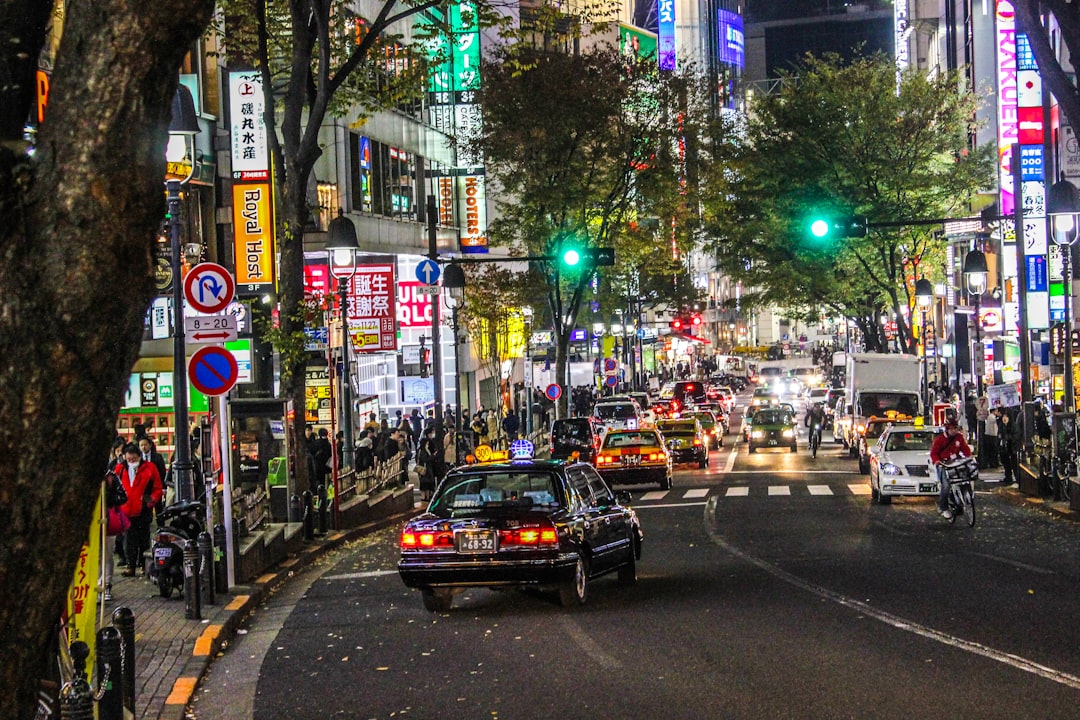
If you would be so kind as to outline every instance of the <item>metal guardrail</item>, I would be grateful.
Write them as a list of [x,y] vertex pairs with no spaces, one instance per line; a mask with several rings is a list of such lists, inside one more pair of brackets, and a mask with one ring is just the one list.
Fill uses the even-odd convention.
[[341,474],[338,485],[339,502],[344,502],[361,495],[370,495],[388,486],[395,485],[404,485],[407,478],[406,455],[403,451],[383,461],[376,459],[373,466],[362,471],[351,469]]

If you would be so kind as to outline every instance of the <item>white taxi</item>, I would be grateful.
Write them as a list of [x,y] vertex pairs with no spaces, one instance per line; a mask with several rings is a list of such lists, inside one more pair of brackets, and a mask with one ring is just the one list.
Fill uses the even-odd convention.
[[893,496],[937,496],[939,491],[938,479],[930,459],[930,450],[936,435],[941,432],[941,428],[908,424],[888,425],[870,452],[871,502],[882,504],[890,504]]

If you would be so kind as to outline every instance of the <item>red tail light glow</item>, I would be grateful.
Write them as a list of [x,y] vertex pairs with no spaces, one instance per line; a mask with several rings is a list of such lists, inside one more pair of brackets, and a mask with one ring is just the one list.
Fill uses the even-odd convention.
[[499,548],[514,548],[529,547],[536,548],[558,546],[558,540],[557,531],[554,525],[548,524],[501,530],[499,530]]
[[422,531],[418,532],[406,529],[408,530],[403,531],[400,540],[400,545],[401,549],[419,549],[450,548],[454,546],[453,537],[452,533],[439,531]]

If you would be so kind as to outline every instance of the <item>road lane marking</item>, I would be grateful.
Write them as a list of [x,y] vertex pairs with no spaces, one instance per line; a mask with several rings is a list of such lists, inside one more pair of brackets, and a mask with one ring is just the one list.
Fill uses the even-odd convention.
[[739,487],[732,487],[727,489],[726,496],[729,497],[745,497],[749,495],[750,486],[743,486]]
[[827,485],[808,485],[807,488],[811,495],[832,495],[833,493],[831,488]]
[[715,543],[733,555],[779,579],[805,591],[836,603],[902,631],[908,632],[931,640],[1014,668],[1075,689],[1080,689],[1080,677],[1037,663],[1021,656],[1000,651],[980,643],[955,636],[903,618],[810,582],[734,547],[717,535],[710,528],[709,533]]
[[617,658],[609,654],[569,615],[564,612],[556,616],[565,629],[567,635],[594,661],[603,668],[609,670],[616,670],[621,668],[621,664]]
[[645,505],[633,505],[634,512],[646,509],[682,508],[705,506],[709,503],[703,499],[703,501],[670,503],[661,503]]
[[856,495],[871,495],[871,487],[867,484],[849,484],[848,486],[852,493]]
[[325,575],[320,579],[329,581],[362,579],[392,575],[397,575],[399,571],[395,570],[387,570],[369,571],[335,575]]
[[772,496],[791,495],[791,490],[790,486],[785,485],[783,486],[768,486],[768,495]]
[[683,497],[687,499],[695,498],[699,498],[706,497],[710,491],[710,488],[699,488],[687,490]]
[[663,500],[667,495],[669,491],[651,491],[644,494],[640,499],[642,501]]
[[725,465],[725,473],[731,473],[733,469],[738,451],[738,444],[733,443]]

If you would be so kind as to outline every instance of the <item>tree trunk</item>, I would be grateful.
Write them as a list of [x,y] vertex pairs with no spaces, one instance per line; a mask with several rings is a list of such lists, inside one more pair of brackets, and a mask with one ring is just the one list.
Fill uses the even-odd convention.
[[[52,74],[45,121],[40,125],[33,157],[18,149],[22,131],[4,123],[0,161],[0,370],[0,511],[6,522],[0,538],[0,629],[6,655],[0,675],[0,720],[32,717],[37,684],[44,672],[80,547],[85,539],[99,492],[116,420],[140,344],[145,313],[154,290],[151,253],[164,213],[164,154],[170,109],[182,57],[208,22],[214,4],[208,0],[135,4],[101,0],[67,5],[64,32]],[[32,63],[22,63],[23,74],[0,90],[0,106],[18,102],[21,118],[30,114],[23,87],[33,85]],[[19,54],[36,59],[45,35],[26,35],[0,49],[9,70]],[[4,16],[38,17],[38,2],[8,3]]]

